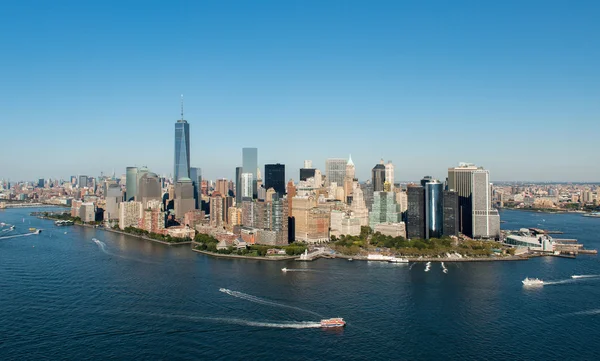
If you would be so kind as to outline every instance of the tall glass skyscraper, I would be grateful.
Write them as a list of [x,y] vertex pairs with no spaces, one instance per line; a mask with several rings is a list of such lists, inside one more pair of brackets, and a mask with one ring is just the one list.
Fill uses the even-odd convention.
[[190,178],[192,181],[194,195],[195,203],[195,207],[196,209],[200,209],[201,203],[201,199],[200,195],[201,191],[201,185],[202,181],[201,168],[195,167],[191,167],[190,170]]
[[277,163],[278,164],[265,164],[265,180],[264,184],[266,189],[273,188],[277,193],[282,198],[286,191],[285,174],[285,165]]
[[252,197],[256,198],[258,194],[257,191],[257,171],[258,165],[257,158],[257,152],[258,152],[257,148],[242,148],[242,165],[243,173],[248,173],[252,174],[252,182],[253,180],[252,189]]
[[138,173],[138,167],[126,167],[126,201],[134,200],[136,196],[138,183],[137,175]]
[[182,118],[175,123],[175,141],[174,164],[174,182],[177,182],[181,178],[190,178],[190,148],[189,129],[189,125],[186,120],[183,120],[183,113]]
[[425,184],[425,227],[426,239],[435,238],[439,238],[442,236],[443,218],[443,185],[438,181],[433,179]]

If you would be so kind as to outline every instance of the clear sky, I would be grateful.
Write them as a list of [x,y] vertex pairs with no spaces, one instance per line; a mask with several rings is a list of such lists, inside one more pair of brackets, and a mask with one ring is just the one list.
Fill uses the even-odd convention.
[[0,177],[10,180],[65,177],[79,174],[124,173],[126,165],[146,165],[159,174],[173,173],[174,124],[180,115],[180,93],[185,95],[185,116],[191,127],[191,165],[201,167],[206,178],[231,177],[241,162],[241,147],[259,147],[259,164],[279,162],[287,165],[287,177],[297,179],[303,159],[311,159],[316,167],[324,170],[325,158],[352,156],[361,182],[370,176],[370,169],[382,158],[394,161],[397,180],[416,180],[427,174],[444,179],[448,168],[463,160],[489,168],[492,180],[600,181],[600,1],[266,1],[58,1],[4,1],[0,10]]

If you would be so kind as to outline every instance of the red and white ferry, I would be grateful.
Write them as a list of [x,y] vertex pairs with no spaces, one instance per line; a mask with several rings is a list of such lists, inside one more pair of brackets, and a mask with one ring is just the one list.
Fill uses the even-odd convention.
[[321,320],[321,327],[325,328],[340,327],[344,327],[346,323],[345,322],[342,318],[332,318],[328,319],[325,319]]

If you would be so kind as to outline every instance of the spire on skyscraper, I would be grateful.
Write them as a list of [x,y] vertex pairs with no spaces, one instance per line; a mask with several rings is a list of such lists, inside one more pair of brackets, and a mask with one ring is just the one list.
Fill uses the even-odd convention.
[[181,120],[183,123],[184,119],[184,113],[183,109],[184,103],[183,98],[183,94],[181,94]]
[[349,159],[347,165],[351,165],[354,166],[354,164],[351,157],[351,153],[349,156]]

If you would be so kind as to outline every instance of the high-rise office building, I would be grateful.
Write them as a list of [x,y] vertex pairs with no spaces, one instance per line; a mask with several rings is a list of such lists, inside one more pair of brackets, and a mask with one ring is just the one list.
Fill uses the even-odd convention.
[[407,210],[407,222],[406,226],[407,230],[407,237],[410,239],[425,239],[426,235],[425,228],[425,214],[426,210],[425,203],[425,190],[422,186],[411,184],[407,185],[407,197],[408,201]]
[[45,184],[45,179],[41,178],[43,179],[39,179],[38,182],[38,188],[44,188]]
[[436,180],[432,180],[427,183],[425,187],[425,239],[436,238],[440,238],[443,233],[443,184]]
[[459,202],[458,193],[454,191],[443,191],[443,235],[446,236],[457,236],[459,231]]
[[345,179],[343,184],[344,190],[344,202],[349,203],[352,198],[354,187],[355,174],[356,170],[350,154],[348,161],[346,165]]
[[253,197],[253,174],[251,173],[242,173],[242,202],[246,199],[252,199]]
[[88,181],[88,177],[84,175],[80,175],[79,178],[79,188],[82,188],[87,187]]
[[201,191],[202,175],[201,168],[195,167],[191,167],[190,170],[190,178],[192,181],[194,195],[195,205],[195,209],[200,209],[201,207]]
[[350,206],[350,210],[353,216],[359,219],[360,226],[368,226],[369,222],[369,213],[368,209],[364,200],[363,193],[362,189],[355,182],[353,191],[352,202]]
[[498,238],[500,235],[500,223],[498,211],[492,208],[491,199],[491,192],[489,178],[489,171],[482,169],[478,169],[472,173],[472,220],[473,224],[472,235],[473,238]]
[[450,168],[448,170],[448,190],[452,190],[457,192],[459,197],[459,231],[464,234],[470,237],[473,237],[472,206],[472,175],[478,168],[472,164],[462,163],[458,167]]
[[364,200],[366,206],[369,211],[372,209],[373,201],[373,195],[374,193],[373,188],[373,184],[369,181],[365,183],[360,184],[360,186],[363,192],[363,196]]
[[385,176],[386,174],[386,170],[383,159],[381,159],[379,164],[376,165],[372,170],[372,179],[373,191],[375,192],[379,192],[384,191],[384,184],[386,180]]
[[141,202],[143,210],[144,209],[148,208],[148,202],[153,201],[157,201],[162,202],[162,193],[160,181],[159,177],[155,173],[147,172],[141,176],[138,184],[137,201]]
[[118,219],[119,215],[119,205],[123,198],[121,188],[118,184],[113,183],[108,185],[105,196],[105,201],[106,203],[105,208],[104,219]]
[[175,139],[174,146],[175,144],[174,157],[174,182],[177,182],[181,178],[190,178],[190,147],[189,124],[183,117],[183,99],[182,97],[181,114],[181,119],[175,123]]
[[389,187],[390,187],[389,191],[393,191],[394,189],[395,172],[395,168],[391,161],[387,161],[389,163],[385,164],[385,183],[389,183]]
[[285,165],[277,163],[278,164],[265,164],[265,189],[273,188],[277,194],[282,198],[285,193],[286,189],[285,176]]
[[299,175],[299,179],[302,181],[305,181],[309,179],[310,178],[314,178],[315,176],[315,171],[317,170],[310,168],[301,168],[300,171]]
[[428,183],[434,180],[433,179],[431,176],[424,176],[421,180],[420,182],[421,186],[425,188],[427,183]]
[[252,174],[252,178],[253,182],[252,187],[252,193],[251,197],[256,199],[258,190],[257,187],[257,181],[259,177],[257,173],[258,167],[258,152],[257,148],[242,148],[242,163],[243,173],[248,173]]
[[135,199],[137,190],[138,180],[137,174],[138,172],[138,167],[126,167],[126,201],[131,201]]
[[175,217],[179,219],[183,219],[184,214],[195,209],[194,189],[191,178],[182,177],[175,183],[174,205]]
[[326,160],[326,186],[330,186],[334,181],[339,186],[343,186],[345,177],[347,160],[339,158],[331,158]]
[[377,224],[384,223],[397,223],[401,221],[401,215],[398,204],[396,203],[395,194],[391,192],[373,192],[373,204],[371,212],[369,214],[369,225],[373,230]]
[[242,206],[242,192],[243,194],[242,187],[242,180],[243,168],[241,167],[236,167],[236,172],[235,189],[235,193],[236,207],[241,208]]
[[[149,173],[149,169],[145,166],[143,166],[139,168],[138,167],[136,176],[137,180],[136,182],[137,184],[136,192],[136,196],[135,200],[140,201],[139,196],[139,185],[141,178],[145,175]],[[160,184],[160,185],[162,189],[162,184]]]

